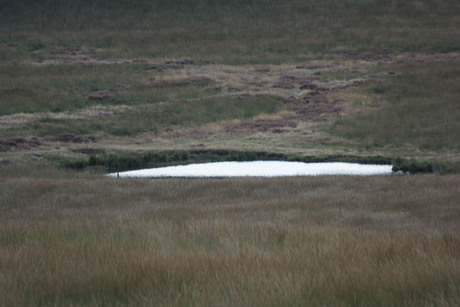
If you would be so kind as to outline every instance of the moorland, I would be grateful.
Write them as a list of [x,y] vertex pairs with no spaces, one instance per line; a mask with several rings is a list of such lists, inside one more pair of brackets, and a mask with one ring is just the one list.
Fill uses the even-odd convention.
[[[131,1],[0,1],[0,302],[6,306],[41,305],[170,305],[455,306],[460,304],[460,154],[460,5],[457,1],[411,0],[282,1],[272,0],[232,1],[215,0]],[[107,172],[149,167],[211,161],[260,159],[300,161],[344,161],[368,163],[390,163],[412,175],[375,177],[252,178],[214,179],[120,179],[103,177]]]

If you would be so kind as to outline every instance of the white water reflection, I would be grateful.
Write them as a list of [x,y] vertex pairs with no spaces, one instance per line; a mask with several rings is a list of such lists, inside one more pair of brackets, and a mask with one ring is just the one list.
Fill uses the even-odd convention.
[[296,176],[344,175],[364,176],[381,175],[392,175],[392,165],[374,165],[351,163],[336,162],[318,163],[288,162],[284,161],[254,161],[250,162],[220,162],[196,164],[185,165],[146,169],[107,174],[111,177],[271,177]]

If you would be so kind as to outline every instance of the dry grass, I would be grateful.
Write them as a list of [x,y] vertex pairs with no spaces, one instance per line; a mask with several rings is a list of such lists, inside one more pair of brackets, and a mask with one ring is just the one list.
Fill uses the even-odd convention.
[[387,306],[457,306],[460,302],[460,239],[459,176],[355,177],[282,178],[278,179],[210,179],[120,180],[90,177],[77,179],[72,173],[48,172],[44,178],[37,174],[24,176],[10,165],[1,167],[5,175],[0,182],[0,272],[0,300],[7,306],[34,305],[217,305],[276,306],[282,305]]

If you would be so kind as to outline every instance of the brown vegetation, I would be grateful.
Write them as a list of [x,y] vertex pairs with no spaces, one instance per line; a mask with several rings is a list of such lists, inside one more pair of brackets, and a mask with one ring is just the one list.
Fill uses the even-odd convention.
[[459,176],[351,177],[288,178],[272,179],[195,179],[134,180],[94,178],[90,179],[74,179],[61,172],[47,174],[45,179],[39,173],[22,176],[23,170],[9,166],[2,166],[0,222],[0,264],[2,275],[0,282],[0,300],[7,305],[195,305],[314,305],[356,306],[363,305],[392,306],[456,306],[460,301],[460,239]]

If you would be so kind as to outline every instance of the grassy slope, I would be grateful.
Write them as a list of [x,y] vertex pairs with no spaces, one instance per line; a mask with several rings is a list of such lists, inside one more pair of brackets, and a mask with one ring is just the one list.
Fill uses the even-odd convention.
[[460,143],[458,115],[460,111],[458,101],[460,93],[460,72],[457,68],[459,61],[448,61],[444,63],[435,63],[421,66],[409,67],[404,68],[401,75],[382,83],[370,85],[366,90],[375,93],[374,100],[378,106],[377,110],[353,119],[345,119],[336,123],[333,132],[352,138],[364,139],[369,138],[376,143],[383,144],[392,144],[398,147],[409,143],[429,148],[434,148],[441,151],[445,149],[454,148],[458,149]]
[[[225,90],[233,84],[219,80],[228,68],[217,67],[201,73],[213,80],[210,84],[150,88],[145,86],[167,76],[173,70],[163,64],[165,59],[193,58],[197,64],[271,64],[302,63],[319,61],[340,64],[335,75],[324,75],[320,80],[342,80],[390,70],[397,72],[396,76],[384,79],[381,87],[395,89],[375,94],[379,89],[361,92],[361,100],[388,100],[397,107],[384,108],[386,116],[382,118],[374,113],[340,121],[331,129],[308,123],[298,123],[298,129],[282,136],[264,134],[257,137],[223,135],[213,127],[196,127],[213,137],[197,140],[154,138],[155,145],[141,146],[138,150],[189,149],[191,145],[204,143],[206,147],[231,149],[237,147],[260,150],[270,144],[274,151],[303,155],[333,154],[376,155],[432,160],[436,157],[455,164],[458,150],[458,112],[455,106],[458,89],[456,85],[458,60],[445,60],[441,65],[412,62],[420,73],[415,83],[412,65],[405,67],[390,64],[388,58],[402,54],[458,52],[459,4],[455,1],[320,1],[283,1],[255,0],[250,2],[202,1],[169,2],[161,1],[107,2],[101,1],[31,2],[1,1],[0,57],[2,68],[0,79],[0,115],[42,112],[36,116],[25,116],[23,121],[6,118],[1,132],[4,138],[25,137],[54,137],[59,133],[91,134],[106,139],[112,135],[137,135],[141,132],[160,132],[173,126],[190,129],[190,124],[214,122],[218,119],[211,111],[196,117],[176,115],[169,106],[151,109],[154,103],[175,101],[176,108],[189,99],[197,99],[188,114],[198,114],[196,109],[205,109],[215,95],[228,96]],[[234,109],[219,119],[242,119],[250,115],[264,116],[275,111],[293,112],[291,108],[266,106],[252,111],[243,116]],[[112,100],[90,101],[87,96],[99,90],[115,92],[117,98]],[[356,107],[356,99],[350,103],[338,103],[347,112]],[[271,76],[271,80],[293,73],[282,70]],[[199,69],[185,70],[182,76],[200,74]],[[419,107],[420,92],[424,92],[424,108]],[[173,134],[189,137],[191,133],[180,131]],[[121,89],[119,85],[130,84],[130,90]],[[336,106],[333,96],[326,103]],[[274,93],[284,99],[288,93]],[[105,144],[125,142],[115,139]],[[346,95],[338,95],[338,100],[347,99]],[[236,86],[245,85],[243,78]],[[261,74],[250,78],[266,78]],[[348,74],[345,69],[358,72]],[[68,115],[69,110],[79,115]],[[136,138],[135,144],[144,143]],[[240,66],[250,70],[255,67]],[[160,115],[161,121],[153,120]],[[217,123],[224,127],[228,123]]]
[[[18,44],[15,56],[30,57],[26,50],[36,50],[50,45],[89,46],[106,49],[105,55],[119,57],[192,57],[196,59],[233,63],[258,62],[284,62],[297,59],[305,54],[312,53],[326,54],[331,52],[349,50],[381,50],[385,48],[408,51],[419,51],[421,47],[430,46],[437,51],[450,51],[459,49],[457,37],[459,4],[455,1],[331,1],[289,1],[256,0],[232,2],[231,6],[227,1],[136,1],[132,2],[110,1],[110,5],[104,1],[43,1],[38,4],[13,1],[5,1],[0,12],[3,31],[2,41],[8,44]],[[12,55],[2,51],[3,58],[10,59]]]

